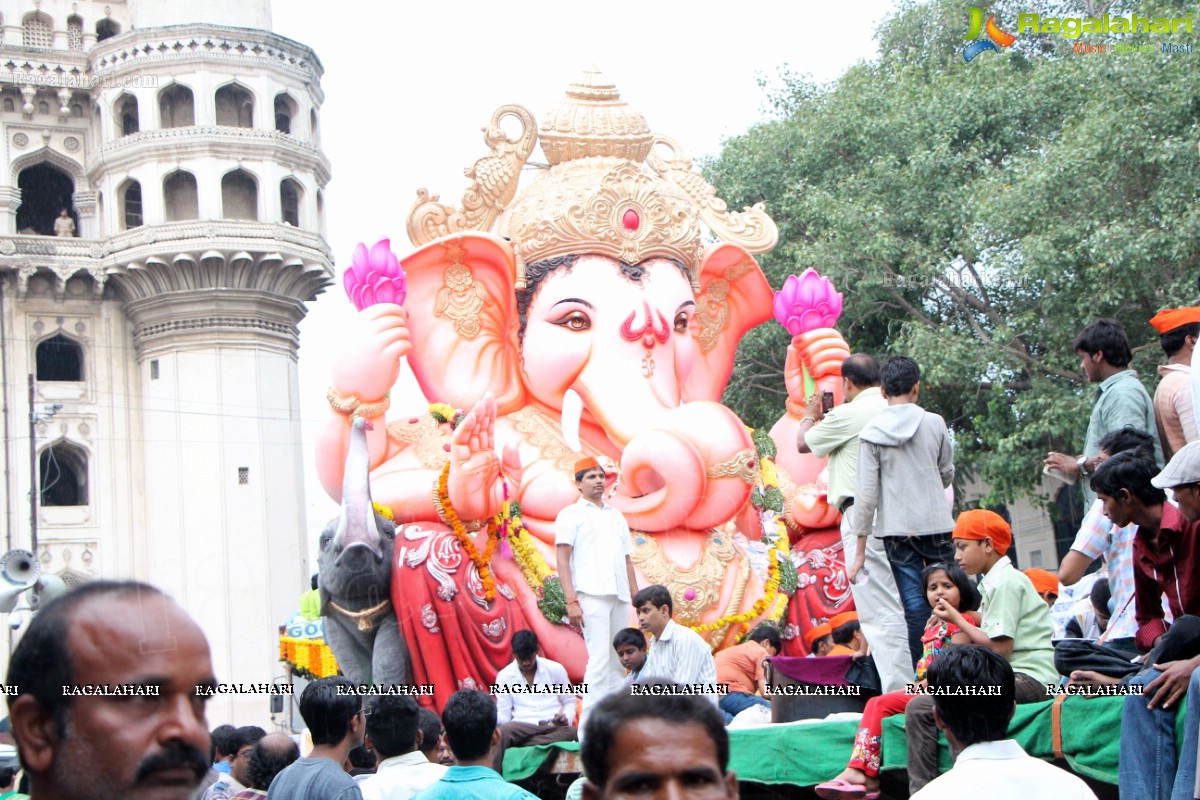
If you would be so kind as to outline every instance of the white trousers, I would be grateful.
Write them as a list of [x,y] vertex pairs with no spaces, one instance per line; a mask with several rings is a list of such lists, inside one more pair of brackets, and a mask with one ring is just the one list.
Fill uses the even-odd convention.
[[[913,680],[907,628],[898,590],[882,540],[870,535],[866,540],[866,552],[865,565],[851,589],[863,634],[869,644],[881,681],[883,693],[901,690]],[[859,538],[853,534],[850,519],[858,507],[852,506],[842,515],[841,534],[847,568],[855,562]]]
[[583,616],[583,635],[588,656],[584,677],[588,692],[583,696],[583,717],[599,700],[622,687],[625,677],[625,671],[621,666],[613,645],[613,640],[618,632],[631,624],[632,610],[631,603],[618,600],[615,595],[593,596],[577,593]]

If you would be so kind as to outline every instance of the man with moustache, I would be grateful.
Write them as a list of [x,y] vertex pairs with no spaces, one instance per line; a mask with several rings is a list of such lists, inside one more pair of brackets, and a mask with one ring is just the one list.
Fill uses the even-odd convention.
[[216,686],[208,644],[202,630],[181,607],[153,586],[135,582],[95,581],[84,585],[49,603],[36,615],[11,658],[6,682],[17,694],[8,697],[10,722],[22,765],[31,778],[31,796],[40,800],[187,800],[208,770],[211,741],[205,716],[206,688]]

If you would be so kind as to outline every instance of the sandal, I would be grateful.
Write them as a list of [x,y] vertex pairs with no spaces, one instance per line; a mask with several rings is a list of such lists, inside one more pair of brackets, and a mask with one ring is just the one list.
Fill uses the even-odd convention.
[[824,800],[878,800],[881,796],[880,790],[868,791],[865,786],[850,783],[841,779],[834,779],[815,787],[816,794]]

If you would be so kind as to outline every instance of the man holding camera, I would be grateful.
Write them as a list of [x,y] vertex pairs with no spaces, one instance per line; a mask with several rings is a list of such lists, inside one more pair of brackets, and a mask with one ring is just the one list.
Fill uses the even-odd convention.
[[[846,403],[827,410],[821,393],[808,398],[800,425],[797,446],[800,452],[828,458],[828,503],[842,511],[841,535],[846,566],[854,564],[858,543],[850,520],[854,512],[856,475],[861,431],[888,405],[880,390],[880,367],[873,357],[864,353],[848,356],[841,366],[843,392]],[[907,630],[896,586],[881,538],[867,538],[863,580],[852,582],[851,587],[863,634],[877,654],[876,662],[884,692],[899,691],[911,678],[911,671],[907,669]]]

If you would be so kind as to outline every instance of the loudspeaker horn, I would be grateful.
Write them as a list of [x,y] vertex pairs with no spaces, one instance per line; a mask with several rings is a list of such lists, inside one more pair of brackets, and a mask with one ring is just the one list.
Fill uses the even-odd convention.
[[33,552],[22,549],[14,549],[0,556],[0,613],[10,613],[16,606],[20,594],[34,586],[40,573],[40,566]]

